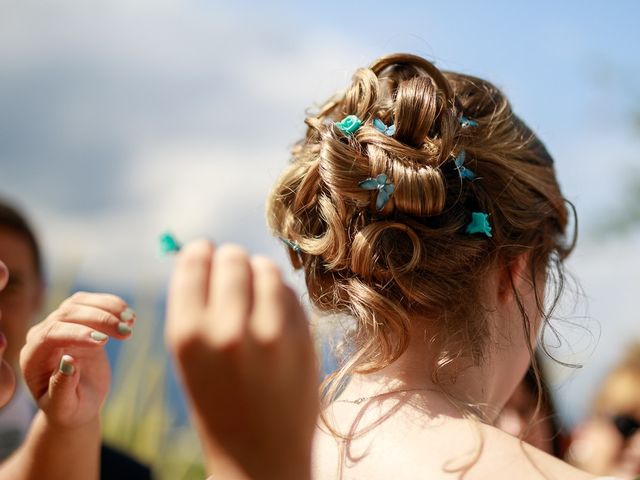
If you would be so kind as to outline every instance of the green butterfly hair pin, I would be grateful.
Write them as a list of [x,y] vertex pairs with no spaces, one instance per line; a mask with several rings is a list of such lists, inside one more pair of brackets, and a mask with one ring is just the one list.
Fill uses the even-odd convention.
[[488,237],[492,237],[491,226],[488,220],[488,214],[483,212],[473,212],[471,222],[467,225],[466,229],[466,233],[470,235],[478,233],[486,235]]
[[174,235],[168,232],[164,232],[159,238],[159,242],[160,250],[162,254],[166,255],[179,252],[182,246],[177,240]]
[[474,120],[468,118],[463,115],[459,115],[459,121],[460,125],[464,128],[471,127],[478,127],[478,122]]
[[395,130],[396,130],[395,124],[393,124],[388,127],[379,119],[375,118],[377,119],[374,119],[373,124],[374,128],[388,136],[392,136],[395,134]]
[[461,178],[465,180],[469,180],[470,181],[476,178],[475,173],[466,167],[464,165],[466,155],[465,150],[461,150],[459,154],[455,158],[455,164]]

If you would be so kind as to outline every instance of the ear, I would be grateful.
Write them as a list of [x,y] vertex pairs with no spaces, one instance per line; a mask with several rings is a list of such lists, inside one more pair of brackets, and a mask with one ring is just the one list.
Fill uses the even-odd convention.
[[500,269],[498,295],[498,299],[501,303],[506,304],[513,300],[514,294],[514,287],[518,292],[524,285],[529,285],[527,268],[529,260],[529,254],[523,253],[507,264]]

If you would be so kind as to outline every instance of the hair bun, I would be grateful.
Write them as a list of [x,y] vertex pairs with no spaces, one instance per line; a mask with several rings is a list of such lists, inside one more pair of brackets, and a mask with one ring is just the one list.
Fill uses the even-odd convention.
[[444,208],[446,199],[446,187],[442,172],[438,167],[428,165],[434,160],[431,153],[426,153],[422,156],[430,162],[412,160],[399,155],[392,149],[384,149],[376,145],[368,145],[367,152],[371,169],[373,174],[380,173],[386,173],[390,180],[395,186],[395,190],[385,212],[395,210],[417,216],[430,216],[440,214]]

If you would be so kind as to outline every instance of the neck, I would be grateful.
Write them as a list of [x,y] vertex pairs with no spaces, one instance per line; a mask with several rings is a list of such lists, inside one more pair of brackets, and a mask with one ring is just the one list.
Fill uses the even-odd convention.
[[[513,359],[509,359],[508,351],[497,351],[489,353],[481,366],[466,364],[462,361],[443,369],[441,378],[435,380],[433,366],[435,362],[430,354],[429,344],[423,340],[424,333],[411,335],[412,340],[406,351],[395,362],[379,371],[368,374],[355,374],[339,398],[348,400],[365,399],[372,397],[383,398],[410,394],[413,401],[420,402],[434,416],[449,416],[459,418],[466,412],[472,411],[488,422],[492,422],[498,414],[511,394],[521,376],[518,371],[524,372],[526,365],[522,368],[513,364]],[[513,378],[511,382],[505,382],[505,376]]]

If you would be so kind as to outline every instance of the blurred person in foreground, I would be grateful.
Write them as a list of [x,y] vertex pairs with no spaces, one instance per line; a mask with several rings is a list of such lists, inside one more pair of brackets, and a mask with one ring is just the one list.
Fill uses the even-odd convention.
[[[3,313],[2,329],[7,339],[5,358],[16,372],[20,371],[18,367],[20,351],[25,343],[28,330],[34,324],[41,312],[45,290],[41,251],[34,231],[22,213],[8,203],[0,201],[0,258],[6,262],[10,272],[8,283],[4,291],[0,293],[0,307]],[[17,382],[16,391],[11,400],[0,412],[0,461],[5,459],[20,446],[26,437],[36,411],[36,407],[21,377]],[[126,455],[103,444],[101,451],[101,476],[102,480],[113,479],[150,479],[150,470]]]
[[[84,480],[91,479],[93,470],[97,475],[97,448],[92,448],[92,440],[95,436],[94,427],[84,428],[64,423],[63,406],[69,399],[69,390],[65,389],[64,374],[61,368],[51,374],[46,359],[48,355],[31,356],[31,372],[47,380],[49,384],[48,401],[43,404],[44,409],[36,415],[26,439],[12,456],[0,465],[0,480]],[[14,373],[10,365],[3,357],[7,349],[7,341],[5,335],[0,332],[0,408],[4,407],[11,399],[15,389],[16,381]],[[7,267],[0,258],[0,293],[5,289],[10,277]],[[42,342],[36,341],[32,352],[44,353],[40,347]],[[0,322],[2,319],[2,312],[0,308]]]
[[622,361],[608,373],[596,394],[590,414],[575,429],[567,457],[570,462],[587,471],[602,475],[613,475],[626,479],[637,478],[640,474],[640,341],[629,347]]

